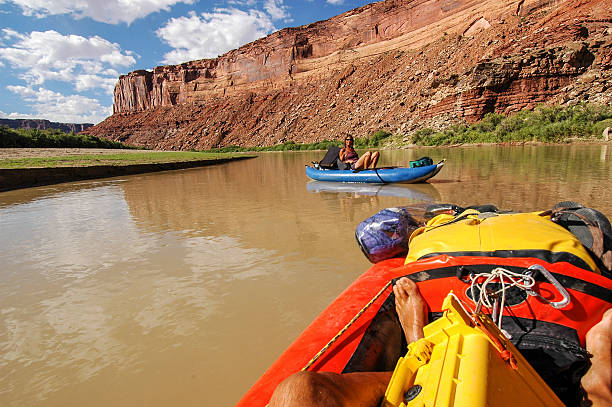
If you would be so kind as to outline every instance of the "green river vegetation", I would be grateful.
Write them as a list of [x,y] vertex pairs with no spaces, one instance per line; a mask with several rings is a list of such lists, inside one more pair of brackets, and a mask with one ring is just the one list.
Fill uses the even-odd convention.
[[[602,133],[605,128],[612,126],[612,107],[608,105],[596,105],[584,103],[568,107],[552,106],[552,107],[540,106],[533,110],[525,110],[506,116],[494,113],[487,113],[482,120],[473,124],[455,123],[444,129],[421,128],[409,134],[394,134],[385,130],[380,130],[368,136],[355,138],[355,148],[400,148],[412,146],[445,146],[463,144],[494,143],[565,143],[575,141],[602,141]],[[63,157],[25,158],[0,160],[0,168],[16,168],[105,165],[123,165],[232,158],[230,153],[243,152],[278,151],[327,150],[330,146],[339,144],[339,140],[326,140],[316,143],[302,144],[291,141],[279,145],[262,147],[249,147],[231,146],[204,151],[178,152],[151,152],[143,151],[139,153],[108,155],[79,155]],[[0,126],[0,148],[77,148],[136,149],[136,147],[88,135],[65,133],[59,130],[15,129]]]
[[[492,143],[521,143],[528,142],[551,143],[561,143],[575,141],[602,141],[602,131],[607,127],[612,127],[612,107],[608,105],[594,105],[586,103],[568,107],[554,106],[550,107],[540,106],[533,110],[525,110],[506,116],[494,113],[487,113],[482,120],[472,124],[456,123],[443,130],[435,130],[431,128],[421,128],[410,134],[394,134],[385,130],[380,130],[367,137],[355,137],[355,148],[400,148],[410,146],[437,146],[463,144]],[[217,152],[246,151],[280,151],[325,150],[330,146],[339,144],[339,140],[328,140],[309,144],[300,144],[290,141],[276,146],[248,148],[233,146],[210,150]]]
[[57,129],[37,130],[39,129],[12,129],[5,126],[0,126],[0,148],[99,148],[112,149],[135,149],[135,147],[109,140],[99,138],[95,136],[70,133],[66,133]]

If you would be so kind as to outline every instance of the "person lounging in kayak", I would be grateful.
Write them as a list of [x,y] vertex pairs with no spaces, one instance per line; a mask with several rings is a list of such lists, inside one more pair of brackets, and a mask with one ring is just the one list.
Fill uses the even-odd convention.
[[375,152],[366,151],[361,157],[359,157],[353,146],[354,140],[351,135],[346,135],[344,142],[344,146],[339,153],[339,160],[338,164],[339,169],[351,169],[355,170],[362,169],[375,168],[379,158],[379,153],[375,151]]
[[[279,384],[270,400],[269,407],[314,406],[322,407],[369,406],[375,407],[380,405],[393,372],[358,372],[341,374],[329,372],[316,372],[304,371],[292,375]],[[603,316],[601,321],[592,327],[586,335],[586,345],[588,352],[592,355],[591,366],[580,382],[585,393],[585,400],[583,405],[595,407],[612,406],[612,309],[608,309]],[[427,323],[427,309],[425,301],[419,292],[417,284],[405,277],[398,280],[393,288],[396,312],[408,343],[416,341],[424,337],[423,328]]]

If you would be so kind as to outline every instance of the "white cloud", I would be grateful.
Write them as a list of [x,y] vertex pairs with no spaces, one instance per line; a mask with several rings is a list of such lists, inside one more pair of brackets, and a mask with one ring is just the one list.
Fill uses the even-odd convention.
[[203,13],[199,16],[193,12],[184,17],[173,18],[155,33],[170,46],[175,49],[164,55],[163,63],[176,64],[191,60],[215,57],[268,34],[276,29],[268,15],[261,11],[251,10],[247,12],[233,8],[229,9],[216,9],[211,13]]
[[82,92],[85,91],[99,88],[103,88],[107,93],[112,94],[119,75],[112,77],[102,77],[97,75],[83,74],[85,75],[80,75],[76,78],[75,87],[78,92]]
[[37,118],[30,114],[16,113],[8,113],[1,111],[0,112],[0,118],[15,119],[30,119]]
[[339,5],[344,3],[344,0],[327,0],[327,3],[334,5]]
[[229,5],[236,6],[246,6],[250,7],[254,6],[257,2],[257,0],[227,0],[227,2],[225,2]]
[[[55,31],[35,32],[23,34],[7,29],[2,30],[6,40],[13,40],[13,44],[9,46],[0,48],[0,60],[6,61],[12,67],[23,71],[18,76],[29,85],[41,85],[51,80],[73,83],[77,90],[100,88],[111,94],[118,75],[114,67],[128,67],[136,62],[132,53],[128,51],[122,51],[119,45],[97,36],[87,38],[76,35],[63,35]],[[95,76],[97,81],[91,80]]]
[[125,23],[129,24],[135,20],[146,16],[152,13],[162,10],[168,11],[171,6],[180,3],[192,4],[195,0],[4,0],[13,3],[21,8],[24,15],[28,16],[43,17],[50,15],[69,14],[76,18],[88,17],[96,21],[112,24]]
[[8,90],[22,97],[26,102],[30,104],[34,112],[30,115],[15,113],[3,114],[9,118],[42,118],[57,122],[78,123],[97,123],[101,121],[112,114],[112,106],[101,106],[98,100],[89,98],[79,95],[65,95],[46,89],[40,87],[36,89],[30,87],[18,86],[7,86]]
[[283,4],[283,0],[264,0],[264,8],[269,15],[270,15],[273,20],[277,20],[284,19],[291,22],[290,15],[287,10],[287,7]]

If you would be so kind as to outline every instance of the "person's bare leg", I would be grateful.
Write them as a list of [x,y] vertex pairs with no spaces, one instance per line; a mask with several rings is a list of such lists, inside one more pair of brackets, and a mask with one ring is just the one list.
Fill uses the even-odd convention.
[[379,153],[380,152],[376,151],[371,154],[371,160],[368,168],[375,168],[379,159]]
[[367,152],[360,157],[359,158],[355,164],[354,168],[357,169],[361,169],[368,168],[368,167],[370,160],[370,154],[371,153]]
[[[269,403],[269,407],[289,407],[293,406],[308,407],[312,406],[325,407],[379,407],[393,372],[359,372],[344,374],[325,372],[299,372],[289,377],[277,387]],[[411,280],[405,277],[398,280],[393,289],[395,296],[397,313],[408,343],[415,341],[423,337],[423,327],[427,320],[426,307],[415,283]]]
[[585,391],[588,400],[591,404],[586,403],[584,404],[596,407],[612,406],[612,309],[608,309],[604,314],[601,321],[590,329],[586,336],[586,345],[588,352],[593,355],[591,361],[592,365],[584,376],[581,381],[582,386]]
[[419,293],[417,285],[410,278],[403,277],[397,281],[393,289],[395,296],[395,303],[396,309],[401,325],[406,337],[407,343],[413,342],[424,337],[423,328],[427,323],[427,315],[426,304],[423,298]]
[[341,374],[326,372],[299,372],[286,379],[278,386],[269,402],[269,407],[289,407],[293,406],[308,407],[312,406],[323,407],[348,407],[352,406],[375,407],[379,406],[393,372],[360,372]]
[[371,159],[371,155],[369,151],[365,153],[364,154],[364,163],[363,168],[365,169],[369,168],[370,163]]

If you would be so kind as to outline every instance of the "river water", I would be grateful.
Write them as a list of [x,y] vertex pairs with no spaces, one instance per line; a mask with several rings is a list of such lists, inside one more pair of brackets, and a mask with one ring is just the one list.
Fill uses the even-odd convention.
[[612,218],[612,144],[556,146],[494,146],[382,151],[381,165],[402,164],[427,154],[436,160],[447,158],[445,169],[427,184],[414,185],[365,186],[309,182],[304,173],[304,164],[323,156],[318,152],[260,154],[258,158],[211,167],[73,183],[0,193],[0,406],[230,406],[236,403],[252,384],[309,322],[370,265],[354,242],[356,224],[384,207],[410,206],[417,212],[432,202],[450,202],[462,205],[489,203],[515,211],[548,209],[561,200],[574,200],[597,209]]

